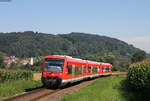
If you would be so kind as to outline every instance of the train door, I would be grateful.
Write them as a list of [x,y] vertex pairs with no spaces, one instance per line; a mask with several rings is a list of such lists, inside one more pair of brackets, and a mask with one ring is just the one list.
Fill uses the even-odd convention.
[[83,63],[82,68],[82,75],[85,76],[86,76],[86,67]]
[[72,78],[76,77],[75,76],[75,65],[73,63],[72,68]]
[[68,79],[71,79],[75,77],[75,65],[72,63],[68,62],[66,66],[66,70],[65,77],[66,81]]

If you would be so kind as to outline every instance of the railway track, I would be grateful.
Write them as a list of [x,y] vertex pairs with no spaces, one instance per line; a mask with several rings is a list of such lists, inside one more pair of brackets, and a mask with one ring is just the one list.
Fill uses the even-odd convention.
[[[66,87],[61,89],[52,89],[40,88],[26,93],[15,96],[4,100],[2,101],[56,101],[58,100],[66,94],[69,93],[76,91],[77,91],[82,87],[86,86],[95,81],[95,78],[94,80],[90,80],[78,83],[79,84],[74,84],[71,86]],[[128,74],[124,73],[113,73],[112,76],[125,76]]]
[[56,90],[53,90],[44,88],[40,88],[40,89],[35,90],[22,94],[9,98],[4,100],[5,101],[37,101],[38,98],[41,98],[50,94],[59,90],[60,89]]

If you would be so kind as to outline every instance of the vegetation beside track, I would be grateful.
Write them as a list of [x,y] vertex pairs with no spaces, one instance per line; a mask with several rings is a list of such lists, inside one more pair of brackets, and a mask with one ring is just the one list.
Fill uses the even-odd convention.
[[86,87],[82,88],[79,92],[75,92],[71,94],[67,95],[62,99],[59,101],[146,101],[144,100],[143,100],[143,96],[137,93],[132,91],[129,89],[128,88],[126,84],[126,77],[103,77],[105,78],[101,78],[97,80],[93,83]]
[[130,86],[132,88],[135,90],[141,91],[142,90],[149,90],[150,92],[150,60],[146,60],[144,61],[135,63],[131,65],[130,66],[128,72],[128,74],[127,79]]
[[31,71],[18,69],[0,69],[0,100],[8,97],[13,96],[16,94],[18,94],[26,91],[32,88],[36,88],[42,86],[42,84],[40,80],[39,81],[35,81],[31,80],[33,79],[33,73],[35,72]]
[[32,71],[22,70],[12,70],[4,69],[0,69],[0,83],[8,81],[19,80],[25,80],[32,79],[33,75],[33,72]]
[[29,91],[33,88],[36,88],[42,86],[42,85],[41,81],[26,80],[16,80],[18,81],[14,81],[8,82],[0,83],[0,100],[4,99],[8,97],[10,97],[23,92]]

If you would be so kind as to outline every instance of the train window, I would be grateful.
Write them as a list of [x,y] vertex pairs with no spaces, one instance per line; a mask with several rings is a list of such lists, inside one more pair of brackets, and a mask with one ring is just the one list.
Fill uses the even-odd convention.
[[81,75],[82,73],[82,68],[80,67],[75,67],[75,75]]
[[68,74],[72,74],[72,66],[67,66],[68,70]]
[[103,66],[102,71],[105,72],[105,68]]
[[105,72],[108,72],[108,68],[105,68]]
[[111,68],[109,68],[109,72],[111,72]]
[[88,72],[91,73],[92,73],[92,67],[90,66],[88,66]]
[[106,72],[109,72],[109,68],[106,68]]
[[63,64],[64,64],[64,60],[62,59],[56,59],[48,58],[46,59],[45,60],[45,69],[44,67],[45,72],[62,72]]
[[97,68],[97,72],[100,72],[100,68],[98,66]]
[[92,69],[92,73],[97,73],[97,67],[95,67]]
[[86,72],[86,69],[84,65],[82,65],[82,74]]
[[86,69],[84,65],[84,69],[83,72],[86,73]]

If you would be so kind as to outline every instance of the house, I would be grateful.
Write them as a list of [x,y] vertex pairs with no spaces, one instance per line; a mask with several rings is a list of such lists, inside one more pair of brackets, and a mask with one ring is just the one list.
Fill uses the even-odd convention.
[[18,58],[14,56],[3,56],[3,62],[6,66],[7,67],[11,67],[9,66],[13,63],[18,63],[19,62],[19,58]]
[[29,64],[29,60],[21,60],[20,63],[24,65],[25,65]]
[[19,58],[18,58],[14,56],[3,56],[3,63],[7,64],[16,63],[19,61]]

